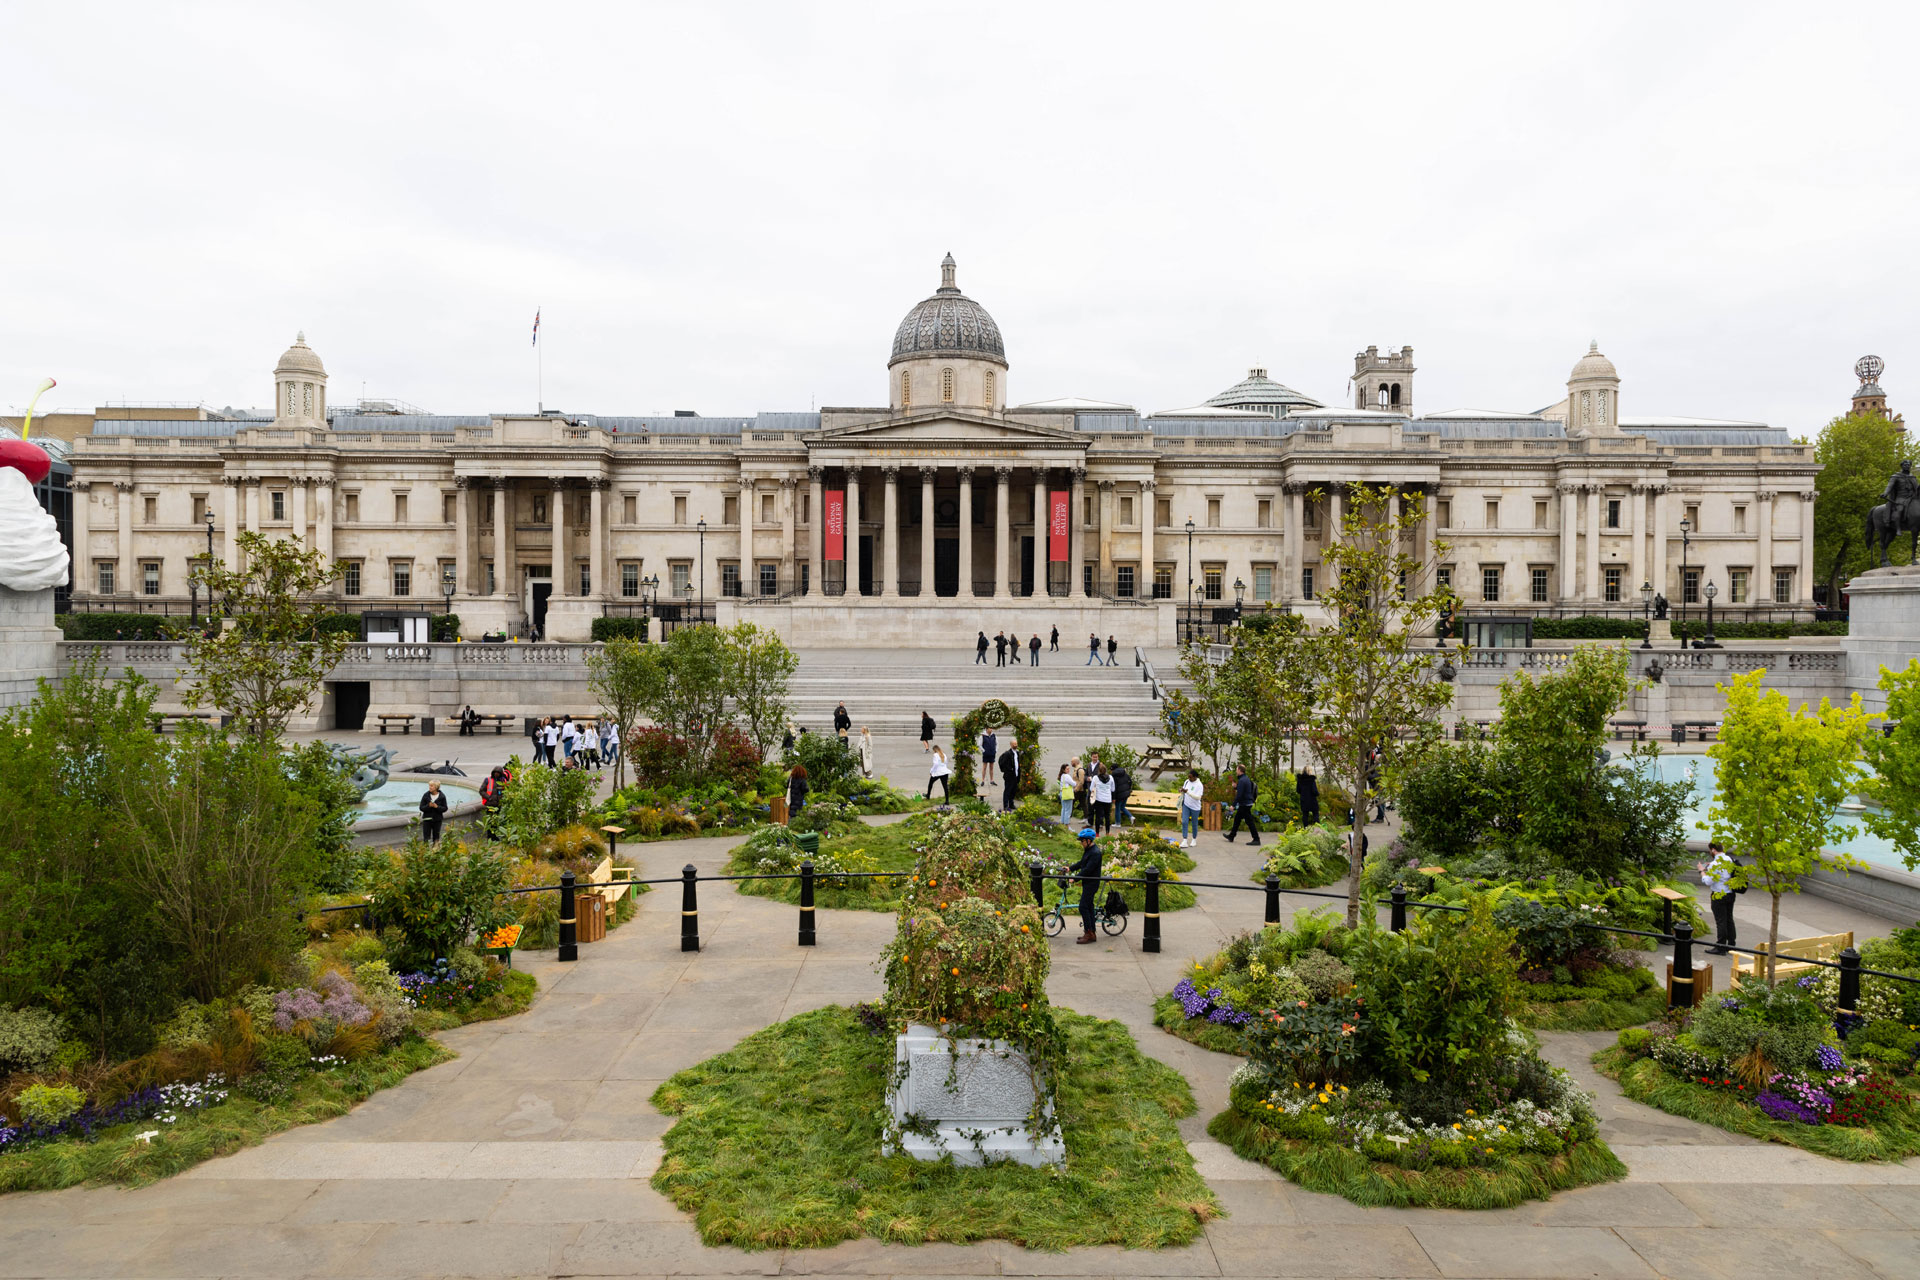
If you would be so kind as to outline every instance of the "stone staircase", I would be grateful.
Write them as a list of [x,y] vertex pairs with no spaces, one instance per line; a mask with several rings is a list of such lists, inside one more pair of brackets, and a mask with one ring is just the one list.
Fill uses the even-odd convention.
[[1139,744],[1160,738],[1159,708],[1128,650],[1121,651],[1118,666],[1087,667],[1085,649],[1076,653],[1063,647],[1059,654],[1042,652],[1041,667],[976,665],[972,650],[801,650],[799,667],[789,686],[795,722],[812,732],[830,732],[835,704],[845,701],[856,732],[864,724],[878,738],[917,738],[922,709],[934,716],[940,741],[947,741],[953,719],[996,697],[1042,719],[1047,743],[1071,743],[1074,749],[1109,738]]

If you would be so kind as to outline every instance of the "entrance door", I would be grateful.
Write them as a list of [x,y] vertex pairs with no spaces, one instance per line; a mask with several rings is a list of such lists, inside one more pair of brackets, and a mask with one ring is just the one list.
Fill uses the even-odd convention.
[[328,685],[333,697],[335,730],[349,732],[361,730],[364,726],[365,718],[370,707],[370,684],[366,682],[332,682]]
[[544,636],[547,605],[553,590],[552,580],[530,579],[528,583],[527,611],[536,636]]
[[1021,582],[1019,594],[1023,596],[1030,596],[1034,595],[1035,575],[1035,538],[1031,536],[1023,536],[1021,540]]
[[936,538],[934,563],[935,583],[936,596],[953,597],[959,595],[959,540],[955,538]]
[[874,595],[873,570],[873,539],[871,535],[861,535],[858,539],[858,593],[863,596]]

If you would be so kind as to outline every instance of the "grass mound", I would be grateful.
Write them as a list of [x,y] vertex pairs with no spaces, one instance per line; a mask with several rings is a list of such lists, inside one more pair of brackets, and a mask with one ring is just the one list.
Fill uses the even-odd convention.
[[1601,1140],[1580,1143],[1560,1154],[1517,1153],[1505,1157],[1497,1166],[1419,1170],[1372,1161],[1356,1151],[1328,1142],[1313,1142],[1289,1137],[1231,1107],[1214,1118],[1207,1131],[1243,1157],[1264,1163],[1306,1190],[1339,1195],[1364,1206],[1482,1209],[1511,1207],[1529,1200],[1549,1198],[1554,1192],[1623,1178],[1628,1170]]
[[704,1243],[753,1249],[822,1247],[864,1236],[900,1243],[1001,1239],[1046,1251],[1102,1243],[1145,1249],[1186,1244],[1220,1211],[1180,1138],[1176,1120],[1196,1110],[1191,1091],[1179,1073],[1142,1055],[1122,1024],[1054,1010],[1067,1045],[1057,1101],[1069,1159],[1059,1170],[1004,1164],[971,1169],[880,1155],[886,1083],[893,1066],[894,1038],[868,1030],[850,1008],[829,1007],[765,1028],[728,1052],[672,1077],[654,1093],[654,1106],[680,1118],[665,1137],[665,1156],[652,1184],[694,1217]]
[[1520,1018],[1524,1026],[1537,1030],[1554,1031],[1580,1031],[1617,1030],[1643,1025],[1660,1017],[1667,1007],[1667,994],[1656,986],[1632,996],[1598,996],[1555,1001],[1527,1001]]
[[[1874,1126],[1824,1124],[1812,1125],[1775,1119],[1728,1092],[1692,1083],[1651,1059],[1635,1059],[1616,1047],[1596,1053],[1592,1062],[1601,1073],[1617,1080],[1627,1097],[1681,1117],[1751,1137],[1793,1146],[1827,1157],[1858,1162],[1903,1160],[1920,1154],[1920,1126],[1893,1121]],[[1910,1092],[1916,1083],[1910,1076],[1899,1082]]]

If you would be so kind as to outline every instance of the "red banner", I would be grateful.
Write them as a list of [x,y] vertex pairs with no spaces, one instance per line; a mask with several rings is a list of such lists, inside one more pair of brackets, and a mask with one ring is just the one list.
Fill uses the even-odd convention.
[[824,555],[827,562],[845,561],[845,489],[830,489],[824,491],[825,517],[824,536]]
[[1049,547],[1049,560],[1056,563],[1068,561],[1069,555],[1070,491],[1050,492]]

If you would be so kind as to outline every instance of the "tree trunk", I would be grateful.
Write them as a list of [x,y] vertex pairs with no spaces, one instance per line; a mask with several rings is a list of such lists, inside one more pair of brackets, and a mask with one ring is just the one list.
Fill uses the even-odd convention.
[[1350,866],[1350,881],[1346,924],[1350,928],[1358,928],[1362,868],[1364,860],[1362,846],[1366,810],[1363,793],[1365,775],[1364,753],[1357,761],[1355,772],[1347,781],[1347,789],[1351,804],[1349,820],[1350,832],[1349,862]]
[[1771,913],[1768,942],[1767,979],[1770,985],[1777,981],[1777,961],[1779,914],[1781,894],[1778,890],[1771,892]]

